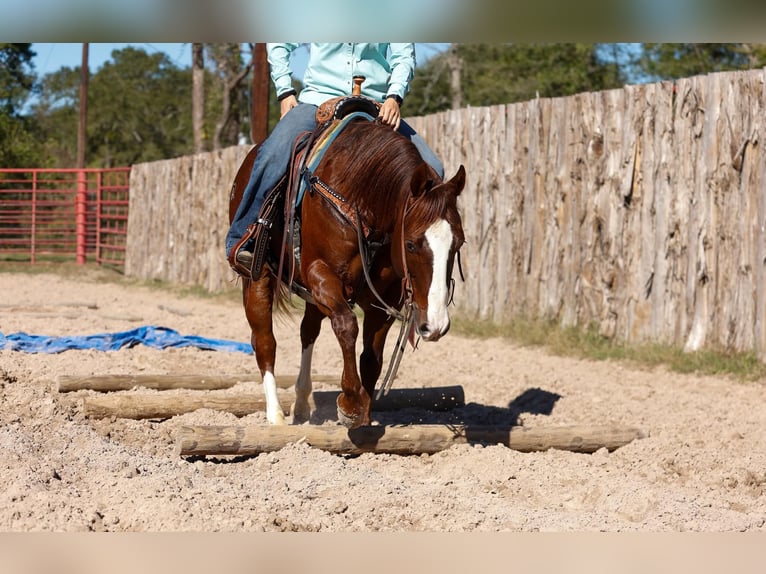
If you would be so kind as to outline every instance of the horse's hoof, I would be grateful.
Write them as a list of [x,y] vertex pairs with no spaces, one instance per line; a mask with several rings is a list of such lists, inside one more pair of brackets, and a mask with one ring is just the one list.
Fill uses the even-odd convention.
[[[345,400],[345,397],[342,392],[338,397],[336,402],[337,408],[337,413],[339,422],[348,428],[352,429],[361,426],[369,425],[369,409],[366,413],[364,408],[360,406],[356,406],[353,410],[348,408],[347,400]],[[352,404],[357,403],[354,400]]]
[[339,408],[337,410],[338,421],[344,426],[348,428],[355,428],[359,426],[357,423],[359,416],[350,416],[345,413]]
[[352,429],[362,426],[369,426],[370,424],[369,416],[352,415],[346,414],[339,406],[337,410],[338,421],[347,428]]
[[297,425],[298,424],[302,424],[309,421],[310,417],[310,408],[308,403],[304,403],[299,406],[296,401],[291,407],[292,423]]
[[267,414],[267,419],[270,424],[275,425],[285,425],[286,421],[284,415],[281,410],[279,410],[273,413]]

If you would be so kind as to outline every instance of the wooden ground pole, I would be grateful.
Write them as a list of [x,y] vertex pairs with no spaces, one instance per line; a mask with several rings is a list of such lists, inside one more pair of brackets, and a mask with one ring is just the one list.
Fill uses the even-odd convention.
[[[210,392],[202,394],[198,393],[174,394],[161,393],[147,394],[108,394],[82,398],[85,415],[92,418],[104,418],[111,417],[135,419],[165,419],[204,408],[229,412],[239,417],[265,410],[265,398],[262,393],[240,394]],[[372,411],[394,411],[409,407],[415,407],[435,411],[444,411],[464,405],[464,392],[462,386],[451,386],[414,389],[393,389],[385,396],[378,400],[373,400]],[[340,391],[313,391],[310,403],[311,410],[328,409],[335,413],[337,397]],[[290,392],[280,392],[279,398],[283,411],[288,414],[295,396]]]
[[431,425],[371,426],[350,430],[341,426],[294,425],[280,426],[263,425],[259,426],[183,426],[178,431],[176,445],[178,454],[182,456],[201,455],[251,455],[278,450],[289,444],[300,442],[337,454],[360,454],[366,452],[400,454],[418,454],[439,452],[457,444],[469,444],[502,445],[521,452],[543,451],[551,448],[589,454],[603,448],[613,450],[646,435],[638,429],[613,426],[564,426],[531,428],[519,427]]
[[[124,374],[85,376],[59,375],[56,380],[59,393],[83,390],[91,390],[103,392],[110,392],[124,390],[130,390],[136,387],[150,388],[157,390],[189,389],[194,390],[219,390],[229,388],[244,382],[255,382],[260,386],[260,374],[249,374],[221,375],[187,375],[165,374]],[[278,388],[288,388],[294,384],[298,375],[278,375],[276,379]],[[339,383],[339,376],[315,375],[311,377],[314,383]]]

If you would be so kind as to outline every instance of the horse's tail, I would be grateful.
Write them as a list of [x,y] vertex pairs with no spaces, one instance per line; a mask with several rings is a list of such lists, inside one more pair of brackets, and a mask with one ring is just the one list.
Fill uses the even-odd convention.
[[273,310],[280,314],[289,314],[291,305],[291,290],[289,285],[283,281],[276,279],[273,284]]

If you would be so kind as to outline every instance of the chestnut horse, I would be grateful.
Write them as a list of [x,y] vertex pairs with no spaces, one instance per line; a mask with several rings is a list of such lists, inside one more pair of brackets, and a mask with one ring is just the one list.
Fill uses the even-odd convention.
[[[292,409],[293,424],[309,421],[312,353],[323,319],[328,316],[342,353],[343,368],[337,406],[339,421],[351,428],[370,424],[370,408],[376,383],[382,371],[385,339],[396,318],[426,341],[436,341],[446,333],[450,325],[447,307],[451,300],[453,263],[465,239],[456,201],[466,182],[463,166],[451,180],[443,182],[421,156],[409,139],[376,122],[357,119],[350,123],[329,146],[312,174],[305,174],[309,185],[299,205],[301,250],[298,262],[292,267],[291,249],[285,251],[291,263],[285,265],[287,279],[277,280],[276,268],[284,245],[284,221],[275,222],[270,238],[268,258],[257,279],[243,278],[243,301],[257,363],[262,377],[270,424],[286,423],[277,399],[275,369],[276,344],[271,315],[289,286],[307,301],[300,328],[302,352],[300,369],[295,386],[295,402]],[[230,216],[236,211],[254,157],[255,147],[240,169],[231,193]],[[364,311],[362,336],[363,346],[358,367],[354,356],[359,327],[353,307],[356,303]]]

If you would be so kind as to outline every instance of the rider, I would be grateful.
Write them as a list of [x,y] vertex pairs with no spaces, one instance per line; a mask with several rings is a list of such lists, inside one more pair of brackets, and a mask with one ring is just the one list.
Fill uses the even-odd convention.
[[[297,97],[291,81],[290,53],[301,45],[297,43],[269,43],[267,47],[268,60],[280,107],[281,118],[268,138],[261,144],[254,162],[249,180],[226,237],[226,253],[228,257],[244,236],[249,225],[256,220],[267,193],[273,189],[287,170],[292,146],[299,133],[316,129],[315,116],[318,106],[330,99],[352,94],[352,76],[362,76],[366,78],[361,88],[363,95],[382,103],[379,114],[380,121],[411,139],[423,158],[443,178],[443,170],[441,162],[425,142],[401,117],[400,108],[413,76],[415,65],[415,51],[413,43],[330,43],[310,44],[308,64],[304,75],[303,88]],[[241,246],[235,257],[240,266],[250,269],[253,257],[251,241]]]

